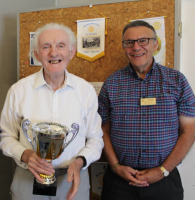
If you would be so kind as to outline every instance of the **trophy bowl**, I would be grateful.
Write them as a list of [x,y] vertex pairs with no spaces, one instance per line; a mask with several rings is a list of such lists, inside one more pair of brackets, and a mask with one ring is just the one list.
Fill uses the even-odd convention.
[[[47,160],[51,164],[52,160],[56,159],[61,155],[63,151],[74,139],[78,133],[79,131],[79,125],[75,123],[72,124],[71,127],[74,130],[70,130],[67,126],[57,123],[53,122],[41,122],[33,124],[31,128],[30,127],[30,123],[31,123],[29,119],[25,119],[22,123],[22,128],[25,135],[31,145],[38,156]],[[39,173],[40,177],[45,181],[43,183],[39,182],[36,178],[36,181],[42,184],[48,185],[53,184],[56,180],[56,178],[54,174],[50,175]],[[31,132],[32,130],[33,140],[30,139],[27,133],[27,132],[30,128]]]

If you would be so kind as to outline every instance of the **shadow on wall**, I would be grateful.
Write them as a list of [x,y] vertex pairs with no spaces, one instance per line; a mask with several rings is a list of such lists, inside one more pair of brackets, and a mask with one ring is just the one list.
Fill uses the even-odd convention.
[[16,15],[13,15],[13,17],[8,16],[4,15],[0,27],[0,44],[1,42],[0,51],[0,89],[1,93],[0,102],[0,111],[2,110],[7,92],[11,85],[15,83],[17,80],[17,20]]
[[[7,92],[11,85],[15,83],[17,80],[17,19],[15,14],[12,18],[12,16],[7,16],[5,14],[1,21],[0,28],[0,44],[1,42],[0,51],[0,89],[1,93],[0,98],[0,112],[2,110]],[[12,180],[13,177],[13,173],[15,169],[15,164],[12,158],[3,155],[2,151],[0,151],[0,164],[1,162],[0,169],[0,199],[5,200],[11,200],[10,187]]]

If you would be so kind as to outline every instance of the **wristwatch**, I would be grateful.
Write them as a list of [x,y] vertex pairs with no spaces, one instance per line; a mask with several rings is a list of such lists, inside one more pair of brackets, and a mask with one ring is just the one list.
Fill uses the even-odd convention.
[[86,158],[83,156],[77,156],[76,159],[81,158],[83,161],[83,166],[84,168],[87,164]]
[[169,170],[168,172],[163,166],[159,166],[163,173],[166,178],[169,174]]

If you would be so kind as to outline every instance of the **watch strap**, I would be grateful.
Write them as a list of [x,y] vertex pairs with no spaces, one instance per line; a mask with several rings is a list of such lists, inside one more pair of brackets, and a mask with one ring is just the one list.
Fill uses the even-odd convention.
[[83,156],[77,156],[76,159],[81,158],[83,161],[83,166],[84,168],[87,164],[86,158]]
[[164,176],[168,176],[169,174],[169,173],[162,165],[158,167],[162,170],[162,173],[163,171]]
[[118,161],[117,163],[114,164],[111,168],[113,172],[114,174],[116,169],[119,165],[120,165]]

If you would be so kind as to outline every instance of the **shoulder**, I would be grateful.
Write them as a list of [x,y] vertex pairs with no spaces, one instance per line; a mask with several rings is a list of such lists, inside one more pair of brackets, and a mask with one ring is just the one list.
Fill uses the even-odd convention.
[[36,73],[34,74],[33,74],[24,78],[21,79],[11,86],[10,90],[13,92],[17,92],[18,90],[18,92],[22,90],[22,89],[26,90],[25,89],[27,90],[31,88],[32,87],[33,87],[35,79],[36,79],[37,73]]
[[165,66],[158,64],[157,63],[156,68],[158,71],[159,75],[163,75],[164,76],[168,79],[175,80],[176,82],[179,81],[186,80],[186,78],[183,73],[182,73],[179,71]]
[[165,73],[173,75],[171,74],[180,74],[178,75],[183,74],[177,70],[176,70],[172,68],[170,68],[166,66],[161,65],[157,63],[156,64],[156,68],[161,71]]
[[70,78],[72,79],[75,84],[76,89],[80,89],[82,88],[89,89],[94,87],[88,82],[82,78],[79,77],[73,74],[69,73]]
[[69,74],[69,75],[73,83],[73,88],[75,89],[78,96],[82,97],[82,99],[89,97],[92,94],[96,94],[95,91],[94,87],[88,82],[82,78],[79,77],[70,73]]
[[119,81],[122,79],[123,79],[127,76],[129,76],[129,66],[125,66],[127,67],[124,67],[118,70],[113,73],[106,79],[105,84],[108,83],[110,83],[114,81],[114,82]]

